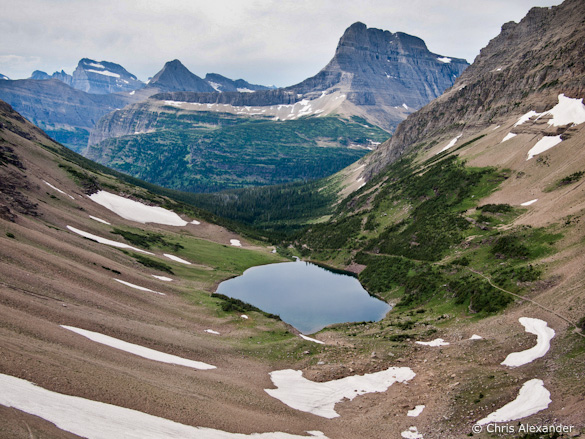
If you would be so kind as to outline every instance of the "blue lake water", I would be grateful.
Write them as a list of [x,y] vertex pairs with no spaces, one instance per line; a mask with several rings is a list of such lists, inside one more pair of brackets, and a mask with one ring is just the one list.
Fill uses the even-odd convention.
[[305,334],[311,334],[331,324],[337,323],[381,320],[391,308],[388,304],[369,295],[356,278],[350,275],[334,273],[314,264],[299,261],[253,267],[245,271],[243,275],[223,282],[218,286],[217,293],[249,303],[266,312],[279,315],[281,319]]

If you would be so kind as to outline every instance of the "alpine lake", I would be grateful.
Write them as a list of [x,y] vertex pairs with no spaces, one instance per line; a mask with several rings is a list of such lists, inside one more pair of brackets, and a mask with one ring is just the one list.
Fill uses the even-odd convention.
[[217,288],[217,293],[246,302],[268,313],[279,315],[281,319],[304,334],[312,334],[331,324],[340,323],[381,320],[391,308],[387,303],[369,295],[355,276],[332,270],[310,263],[297,260],[296,262],[279,263],[253,267],[245,271],[241,276],[224,281]]

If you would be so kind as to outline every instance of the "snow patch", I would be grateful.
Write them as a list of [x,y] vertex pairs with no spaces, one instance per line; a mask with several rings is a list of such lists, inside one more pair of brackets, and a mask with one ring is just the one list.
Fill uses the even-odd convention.
[[527,350],[509,354],[501,364],[510,367],[516,367],[524,365],[544,356],[550,348],[550,342],[556,333],[553,329],[548,327],[547,322],[539,319],[523,317],[518,320],[525,328],[526,332],[537,335],[537,341],[535,346]]
[[449,63],[451,63],[452,59],[447,57],[440,57],[436,59],[439,60],[437,61],[448,64]]
[[237,91],[243,93],[251,93],[255,91],[247,88],[237,88]]
[[206,329],[204,332],[216,335],[220,335],[220,333],[214,330],[210,329]]
[[459,139],[460,138],[462,137],[462,134],[459,135],[451,140],[439,153],[440,153],[449,149],[455,145]]
[[89,216],[90,218],[96,221],[107,225],[111,225],[112,224],[104,220],[94,216],[90,215]]
[[548,124],[553,126],[578,125],[585,122],[585,106],[583,103],[583,99],[576,99],[567,97],[563,94],[558,95],[558,104],[551,109],[542,113],[538,113],[532,110],[521,117],[517,123],[513,126],[517,126],[523,124],[531,118],[536,116],[538,120],[541,116],[552,116],[548,123]]
[[148,223],[154,223],[175,226],[184,226],[189,223],[180,218],[176,213],[157,206],[149,206],[139,202],[107,192],[103,190],[88,196],[93,201],[112,211],[127,220],[138,222],[143,224]]
[[185,260],[181,258],[171,254],[162,254],[166,257],[176,262],[183,263],[181,264],[191,265],[191,262]]
[[199,439],[300,439],[313,438],[328,439],[323,433],[318,431],[306,432],[311,436],[304,436],[278,432],[246,434],[232,433],[210,428],[189,426],[134,410],[100,402],[50,391],[37,386],[30,382],[0,373],[0,404],[37,416],[55,424],[58,428],[88,439],[125,438],[157,439],[164,438]]
[[522,206],[529,206],[533,204],[538,201],[538,199],[534,199],[520,204]]
[[362,394],[385,391],[396,382],[405,383],[414,378],[415,374],[409,367],[392,367],[386,370],[370,374],[349,376],[341,379],[324,382],[314,382],[302,377],[302,371],[290,369],[270,372],[270,376],[277,389],[264,389],[268,394],[294,409],[331,419],[340,416],[334,409],[335,404],[345,399],[351,400]]
[[562,126],[572,124],[578,125],[585,122],[585,105],[583,105],[583,99],[575,99],[567,97],[563,94],[558,95],[559,103],[550,110],[543,113],[543,115],[551,115],[552,119],[548,123],[553,126]]
[[449,345],[449,343],[444,341],[442,338],[438,338],[429,342],[416,341],[415,343],[422,345],[436,347]]
[[305,334],[299,334],[300,337],[305,340],[313,342],[318,344],[322,344],[324,345],[325,343],[321,341],[314,338],[309,337],[304,335]]
[[473,335],[468,339],[471,340],[480,340],[484,338],[478,335],[475,334]]
[[527,157],[527,161],[534,157],[534,156],[546,151],[552,148],[562,142],[561,134],[557,136],[546,136],[541,139],[536,143],[534,147],[529,150]]
[[421,414],[425,407],[425,405],[416,405],[414,409],[410,410],[407,412],[407,416],[412,417],[417,417]]
[[107,245],[118,248],[128,249],[132,250],[151,255],[155,254],[126,244],[104,238],[92,234],[73,227],[68,225],[67,229],[77,234],[86,238],[91,239],[99,243]]
[[199,225],[201,224],[200,222],[196,220],[192,220],[190,223],[195,225]]
[[543,113],[538,113],[532,110],[528,112],[520,117],[518,121],[514,124],[514,127],[521,125],[529,120],[533,117],[538,116],[539,116]]
[[506,142],[506,141],[511,139],[515,137],[517,134],[512,133],[508,133],[500,143]]
[[44,183],[50,187],[58,192],[71,198],[72,199],[74,199],[74,197],[61,190],[53,185],[44,180],[43,181]]
[[107,70],[100,71],[91,69],[87,69],[86,71],[106,76],[120,78],[120,75],[116,73],[111,72]]
[[521,419],[534,414],[547,408],[551,402],[550,393],[544,386],[543,380],[533,379],[525,382],[518,394],[517,398],[489,415],[485,418],[477,422],[478,426],[496,422],[506,422]]
[[423,439],[423,435],[419,433],[416,427],[412,426],[408,430],[401,432],[401,434],[402,438],[409,439]]
[[242,246],[240,240],[236,239],[230,239],[230,244],[233,246],[241,247]]
[[180,365],[196,369],[205,370],[216,369],[216,367],[202,362],[187,359],[148,348],[99,333],[69,326],[61,325],[62,328],[72,331],[89,339],[95,342],[145,358],[156,361],[171,364]]
[[155,275],[153,275],[151,276],[157,279],[162,281],[169,282],[173,280],[173,279],[163,276]]
[[166,294],[151,290],[151,289],[133,284],[116,278],[114,278],[114,280],[122,284],[127,286],[138,290],[152,293],[165,296]]
[[250,318],[246,315],[241,315],[240,317],[243,319],[247,320]]

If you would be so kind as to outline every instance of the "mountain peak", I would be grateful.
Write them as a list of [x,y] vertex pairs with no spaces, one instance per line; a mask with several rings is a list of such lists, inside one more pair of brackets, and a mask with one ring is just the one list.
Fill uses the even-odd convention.
[[149,87],[155,87],[165,92],[182,91],[205,92],[215,92],[214,88],[210,86],[207,82],[187,69],[177,58],[173,60],[166,62],[162,69],[149,81]]
[[405,33],[369,28],[363,22],[356,22],[347,28],[340,39],[333,58],[318,74],[295,86],[289,87],[299,93],[312,93],[330,89],[337,89],[347,96],[347,100],[352,104],[362,107],[371,115],[377,114],[372,121],[385,129],[392,131],[407,114],[421,107],[442,94],[444,90],[452,86],[455,80],[469,64],[463,59],[442,56],[430,52],[422,39]]
[[142,87],[142,82],[138,80],[136,76],[128,72],[125,68],[118,64],[107,61],[97,61],[87,58],[82,58],[72,76],[71,85],[75,88],[89,93],[102,94],[131,91]]

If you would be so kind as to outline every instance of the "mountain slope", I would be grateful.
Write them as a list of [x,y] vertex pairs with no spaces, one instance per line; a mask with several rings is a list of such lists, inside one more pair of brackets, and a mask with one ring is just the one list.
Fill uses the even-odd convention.
[[92,94],[77,90],[57,79],[44,80],[26,79],[24,80],[8,80],[0,82],[0,98],[8,102],[31,121],[41,127],[56,139],[68,144],[73,149],[80,149],[86,145],[89,137],[89,132],[100,118],[106,114],[129,103],[130,99],[126,96],[113,94],[105,95]]
[[[438,99],[407,119],[396,131],[391,141],[380,147],[367,164],[365,174],[367,178],[398,158],[403,152],[411,150],[432,137],[450,139],[462,133],[483,128],[513,114],[521,115],[531,110],[540,112],[557,104],[557,96],[562,93],[571,97],[581,97],[585,89],[583,78],[585,67],[583,56],[585,36],[581,20],[583,16],[582,4],[578,1],[567,1],[560,7],[532,9],[520,23],[507,23],[502,28],[502,32],[483,49],[473,64],[457,80],[454,86]],[[436,113],[441,117],[430,117]]]

